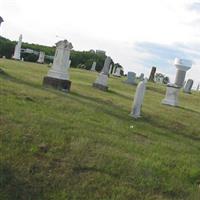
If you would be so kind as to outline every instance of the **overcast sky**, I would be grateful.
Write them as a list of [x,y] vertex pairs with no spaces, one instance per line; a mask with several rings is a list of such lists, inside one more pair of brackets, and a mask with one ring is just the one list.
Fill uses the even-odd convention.
[[157,67],[157,71],[168,75],[173,83],[176,70],[173,65],[173,61],[175,57],[190,59],[194,62],[192,69],[187,74],[187,78],[191,78],[195,80],[195,87],[200,80],[200,0],[55,0],[0,0],[0,15],[4,20],[0,31],[1,35],[12,40],[18,40],[19,34],[23,33],[23,41],[33,43],[48,45],[52,46],[56,42],[61,39],[66,39],[72,42],[75,50],[83,50],[98,49],[105,50],[110,57],[116,62],[118,62],[124,67],[125,71],[133,71],[139,74],[144,72],[147,77],[153,65]]

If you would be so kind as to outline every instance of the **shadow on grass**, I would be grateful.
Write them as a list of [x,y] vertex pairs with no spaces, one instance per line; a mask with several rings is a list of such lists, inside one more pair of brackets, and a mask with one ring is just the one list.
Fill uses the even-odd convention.
[[[126,95],[125,95],[113,90],[108,90],[108,93],[118,96],[122,98],[133,100],[133,98]],[[133,93],[133,95],[134,95],[134,94]]]
[[[200,115],[200,112],[198,111],[192,110],[192,109],[180,106],[177,107],[177,108],[187,111],[198,114]],[[200,117],[200,116],[199,115],[199,117]]]
[[[172,134],[184,137],[185,138],[190,139],[196,141],[200,141],[200,136],[197,135],[187,134],[185,128],[186,128],[185,125],[179,122],[174,121],[173,123],[168,124],[164,124],[159,120],[158,119],[155,115],[155,117],[147,115],[143,117],[144,121],[145,122],[149,123],[151,126],[159,128],[166,130],[167,130],[171,133],[169,136],[170,138]],[[166,134],[165,136],[167,136]]]

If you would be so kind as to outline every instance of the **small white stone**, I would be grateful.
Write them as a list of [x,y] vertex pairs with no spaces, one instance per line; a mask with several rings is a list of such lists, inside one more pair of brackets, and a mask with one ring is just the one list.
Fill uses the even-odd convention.
[[14,54],[12,58],[16,60],[20,60],[21,58],[20,59],[21,55],[21,51],[22,39],[22,35],[20,35],[19,40],[15,47]]

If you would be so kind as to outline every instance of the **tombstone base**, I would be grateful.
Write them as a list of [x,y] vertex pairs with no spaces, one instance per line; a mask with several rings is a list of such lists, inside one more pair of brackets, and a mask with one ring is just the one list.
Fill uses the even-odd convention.
[[97,83],[93,83],[93,87],[94,87],[103,91],[108,91],[108,86],[105,86]]
[[178,101],[178,97],[179,89],[181,88],[172,86],[167,86],[166,94],[165,99],[162,100],[162,104],[173,106],[177,106],[179,105]]
[[51,77],[45,76],[43,80],[43,86],[49,86],[59,90],[64,90],[68,92],[69,90],[70,92],[71,83],[72,82],[68,80],[64,80]]

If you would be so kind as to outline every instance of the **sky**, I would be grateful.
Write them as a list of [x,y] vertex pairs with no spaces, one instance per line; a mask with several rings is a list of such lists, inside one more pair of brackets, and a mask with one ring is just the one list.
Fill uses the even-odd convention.
[[139,75],[143,73],[148,77],[152,66],[157,66],[157,72],[161,72],[170,77],[170,81],[173,82],[176,73],[176,69],[173,64],[175,57],[193,60],[193,67],[187,72],[186,79],[192,78],[195,82],[194,87],[200,82],[200,0],[55,0],[0,0],[0,15],[4,20],[1,26],[0,31],[1,35],[12,40],[18,40],[19,35],[23,33],[23,41],[28,42],[52,46],[59,40],[66,39],[72,43],[75,50],[86,50],[95,49],[105,50],[108,56],[111,56],[115,63],[120,63],[123,67],[126,73],[129,71],[134,71]]

